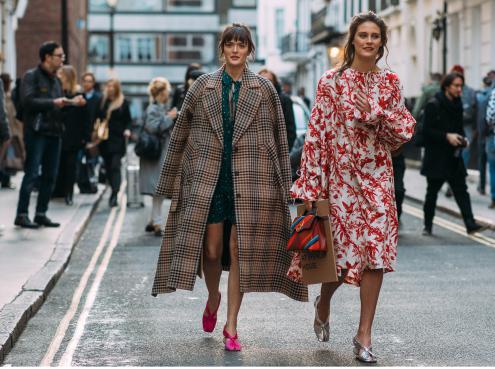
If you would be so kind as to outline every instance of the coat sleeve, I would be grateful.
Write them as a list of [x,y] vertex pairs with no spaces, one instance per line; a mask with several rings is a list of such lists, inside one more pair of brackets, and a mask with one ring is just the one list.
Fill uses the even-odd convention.
[[123,107],[123,120],[125,128],[125,129],[130,130],[131,130],[132,126],[132,120],[129,103],[125,100],[122,109]]
[[412,115],[405,106],[400,81],[395,73],[389,73],[386,78],[389,85],[390,95],[389,99],[379,98],[378,102],[374,99],[368,99],[371,107],[371,112],[360,112],[356,107],[354,115],[357,120],[363,123],[376,125],[377,129],[376,132],[378,140],[382,142],[390,151],[395,151],[403,144],[410,140],[414,132],[416,122]]
[[289,199],[289,191],[291,183],[291,175],[288,144],[287,137],[287,129],[281,102],[279,97],[275,89],[272,84],[268,84],[271,104],[274,109],[274,137],[277,148],[277,156],[284,186],[284,193],[286,194],[286,198]]
[[430,101],[425,107],[423,133],[425,139],[431,142],[440,143],[446,143],[447,141],[446,136],[448,132],[439,126],[438,116],[438,106],[434,101]]
[[183,154],[189,136],[191,123],[196,106],[196,102],[202,91],[207,74],[199,78],[191,87],[188,91],[182,106],[181,111],[176,122],[172,133],[165,160],[162,167],[156,190],[156,195],[171,198],[172,196],[175,179],[179,172]]
[[324,150],[323,139],[325,133],[326,121],[330,111],[331,98],[323,76],[318,83],[317,93],[306,133],[305,141],[302,154],[300,169],[300,176],[293,185],[290,193],[291,197],[306,200],[314,201],[320,198],[323,189],[322,176],[322,167],[326,164],[322,162],[322,150]]
[[493,89],[490,96],[488,103],[486,115],[486,120],[489,125],[495,125],[495,89]]

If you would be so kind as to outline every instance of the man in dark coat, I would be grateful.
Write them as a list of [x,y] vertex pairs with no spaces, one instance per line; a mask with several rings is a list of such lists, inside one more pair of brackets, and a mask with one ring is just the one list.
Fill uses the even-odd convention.
[[448,182],[453,192],[456,201],[459,207],[467,230],[469,234],[481,231],[485,228],[475,222],[466,183],[467,172],[462,156],[462,149],[466,147],[468,143],[464,133],[463,124],[463,109],[461,98],[464,80],[463,76],[457,73],[450,73],[442,80],[441,89],[426,105],[423,131],[425,146],[425,152],[422,165],[421,174],[427,177],[427,191],[424,206],[424,235],[431,235],[437,197],[438,193],[444,182]]
[[[40,47],[39,54],[41,64],[37,67],[26,72],[21,85],[21,100],[25,130],[26,155],[25,172],[21,186],[16,216],[14,224],[26,228],[37,228],[40,226],[57,227],[61,224],[53,222],[46,216],[46,212],[57,174],[61,145],[61,136],[63,132],[63,125],[61,121],[61,109],[66,105],[60,82],[56,75],[57,70],[62,66],[65,58],[63,48],[55,42],[50,41],[45,43]],[[30,196],[38,176],[41,165],[42,171],[34,223],[29,218],[28,213]]]

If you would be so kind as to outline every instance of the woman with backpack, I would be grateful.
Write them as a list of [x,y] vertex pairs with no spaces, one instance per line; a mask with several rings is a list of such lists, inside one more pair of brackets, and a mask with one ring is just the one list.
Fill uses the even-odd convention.
[[142,194],[152,196],[152,208],[149,222],[145,228],[145,232],[153,232],[157,236],[161,236],[162,214],[162,206],[164,197],[156,195],[155,191],[156,187],[169,144],[172,131],[177,114],[175,107],[171,110],[168,102],[171,89],[171,86],[168,80],[162,77],[156,77],[149,83],[148,90],[150,103],[147,109],[143,125],[143,131],[150,135],[154,135],[158,140],[161,152],[158,157],[147,157],[142,155],[140,158],[140,188]]

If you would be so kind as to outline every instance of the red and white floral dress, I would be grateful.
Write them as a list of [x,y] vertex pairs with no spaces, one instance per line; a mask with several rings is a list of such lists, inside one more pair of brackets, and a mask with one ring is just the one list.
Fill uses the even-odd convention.
[[[392,160],[390,152],[397,149],[411,138],[414,131],[415,120],[405,107],[398,76],[390,70],[364,73],[349,69],[344,70],[340,76],[336,68],[324,73],[318,84],[317,94],[307,131],[301,163],[300,177],[291,188],[291,197],[308,200],[329,199],[332,228],[338,273],[348,270],[345,282],[359,286],[363,271],[367,269],[382,269],[386,272],[393,271],[396,263],[398,232],[397,212],[395,202]],[[372,112],[359,112],[354,102],[359,89],[366,93]]]

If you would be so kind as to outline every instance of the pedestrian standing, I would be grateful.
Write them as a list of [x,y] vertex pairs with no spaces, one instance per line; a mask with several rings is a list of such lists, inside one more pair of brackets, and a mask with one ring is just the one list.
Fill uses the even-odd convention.
[[275,73],[267,68],[263,68],[257,73],[261,76],[268,79],[274,86],[278,94],[281,103],[284,116],[289,152],[290,152],[297,137],[295,120],[293,107],[293,103],[290,96],[282,92],[281,86]]
[[427,105],[425,109],[425,115],[423,131],[425,146],[425,151],[422,164],[421,174],[427,178],[427,188],[424,206],[424,235],[431,235],[438,193],[444,183],[448,182],[462,215],[468,234],[481,231],[485,228],[476,223],[473,216],[470,198],[466,183],[467,170],[462,157],[462,150],[467,147],[469,143],[465,136],[463,125],[463,104],[461,99],[464,80],[463,75],[456,73],[450,73],[442,80],[441,89]]
[[493,88],[491,86],[492,82],[491,78],[487,75],[482,80],[484,88],[476,92],[477,105],[476,124],[478,135],[477,141],[478,145],[478,160],[479,180],[477,190],[482,195],[486,194],[485,188],[486,186],[486,168],[487,164],[486,141],[487,137],[490,133],[487,125],[486,116],[489,99]]
[[129,105],[122,92],[121,85],[117,79],[110,79],[105,86],[99,114],[99,118],[107,120],[109,133],[108,139],[99,143],[99,149],[104,161],[107,176],[111,189],[111,194],[109,200],[109,206],[112,207],[118,206],[117,196],[121,185],[121,162],[122,158],[126,153],[126,140],[131,136],[131,123],[132,123]]
[[301,98],[308,108],[309,109],[311,109],[311,104],[310,99],[306,96],[305,91],[305,87],[300,87],[298,90],[298,96]]
[[83,95],[85,99],[88,112],[88,123],[92,128],[98,115],[100,105],[102,96],[100,92],[95,89],[96,81],[94,74],[90,72],[87,72],[82,75],[82,81]]
[[[57,227],[61,224],[51,221],[46,215],[49,201],[55,182],[59,163],[63,125],[61,118],[61,109],[65,106],[65,102],[60,82],[56,75],[58,69],[62,66],[65,59],[63,48],[55,42],[49,40],[41,46],[39,52],[40,62],[39,66],[26,72],[22,80],[21,89],[22,120],[24,124],[26,153],[25,171],[20,190],[15,225],[27,228],[37,228],[40,226]],[[34,224],[29,218],[28,214],[30,198],[34,185],[38,178],[40,166],[41,166],[41,175]]]
[[73,194],[76,178],[77,160],[79,151],[85,147],[91,140],[92,126],[90,126],[88,118],[88,110],[86,106],[86,101],[77,83],[77,73],[74,67],[70,65],[66,65],[59,69],[57,74],[62,84],[63,93],[66,100],[66,105],[62,110],[62,114],[61,119],[64,126],[64,131],[62,137],[62,143],[61,154],[56,184],[52,197],[63,197],[67,206],[73,205]]
[[221,299],[219,285],[222,269],[229,270],[227,298],[227,320],[223,332],[226,351],[237,351],[241,349],[237,331],[237,320],[244,292],[281,292],[296,300],[307,301],[307,289],[304,285],[291,281],[286,275],[290,265],[290,255],[286,251],[290,222],[290,216],[287,202],[290,183],[290,171],[284,119],[277,92],[270,82],[252,72],[247,66],[248,55],[253,55],[255,48],[249,28],[238,23],[226,27],[221,36],[218,48],[225,64],[214,73],[201,76],[189,89],[174,129],[156,193],[172,200],[159,258],[152,294],[172,292],[178,289],[193,290],[196,273],[204,274],[209,296],[202,316],[204,332],[213,332]]
[[15,189],[15,187],[11,181],[11,176],[24,168],[25,152],[23,128],[23,123],[16,118],[17,114],[11,93],[11,85],[12,81],[10,75],[7,73],[1,73],[0,78],[3,83],[5,96],[4,103],[7,115],[7,119],[10,130],[10,139],[7,145],[4,160],[3,176],[1,180],[1,184],[2,188]]
[[424,113],[424,109],[429,100],[440,90],[440,82],[442,78],[442,75],[438,73],[432,73],[430,76],[430,82],[422,87],[422,92],[420,96],[416,101],[412,113],[414,118],[418,121],[422,120],[422,117]]
[[169,81],[162,77],[156,77],[150,83],[148,87],[148,92],[150,99],[150,103],[146,111],[143,128],[148,134],[153,135],[161,142],[161,154],[159,158],[153,159],[142,157],[140,159],[140,185],[141,193],[152,196],[152,207],[150,219],[145,228],[145,232],[153,232],[157,236],[161,236],[162,216],[162,206],[164,197],[156,195],[156,190],[161,168],[165,159],[170,141],[171,134],[177,114],[177,108],[170,109],[169,99],[171,88]]
[[194,81],[191,75],[192,72],[201,69],[201,64],[196,63],[192,63],[188,65],[186,70],[184,84],[180,85],[175,89],[174,94],[172,100],[172,107],[176,108],[179,113],[183,103],[188,90]]
[[491,203],[488,208],[495,209],[495,88],[493,88],[490,97],[488,104],[486,116],[487,127],[486,142],[486,148],[487,158],[489,169],[490,181],[490,185]]
[[353,338],[354,354],[358,360],[369,363],[376,362],[376,357],[372,350],[372,325],[384,273],[395,271],[398,227],[394,198],[394,189],[391,153],[411,138],[414,130],[415,120],[405,107],[399,79],[395,73],[387,69],[380,69],[377,64],[384,54],[387,44],[387,27],[383,20],[372,12],[358,14],[352,18],[344,51],[344,60],[341,66],[328,71],[319,80],[316,99],[308,126],[302,158],[300,178],[293,184],[291,192],[292,197],[304,200],[308,211],[318,199],[329,199],[333,237],[339,281],[321,284],[321,294],[315,300],[314,330],[319,341],[329,341],[329,325],[330,303],[333,294],[343,282],[360,286],[361,312],[357,335]]

